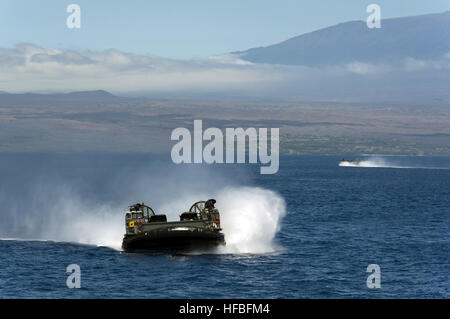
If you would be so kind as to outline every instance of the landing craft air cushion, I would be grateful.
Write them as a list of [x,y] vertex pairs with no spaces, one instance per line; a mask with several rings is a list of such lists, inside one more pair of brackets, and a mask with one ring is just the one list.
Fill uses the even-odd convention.
[[174,221],[168,222],[165,214],[156,214],[152,208],[143,203],[130,206],[128,211],[125,216],[125,224],[126,232],[123,239],[122,247],[125,251],[148,250],[187,250],[199,248],[206,248],[219,245],[225,245],[225,240],[224,235],[221,231],[219,211],[214,206],[215,202],[214,198],[207,201],[200,201],[193,204],[188,212],[183,212],[180,216],[180,221]]
[[344,158],[340,160],[339,166],[359,166],[361,162],[361,160],[359,159],[346,159]]

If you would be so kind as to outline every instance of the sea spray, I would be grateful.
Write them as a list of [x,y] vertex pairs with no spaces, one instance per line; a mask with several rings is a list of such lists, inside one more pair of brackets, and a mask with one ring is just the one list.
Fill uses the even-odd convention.
[[122,210],[105,205],[88,203],[70,188],[66,186],[61,186],[57,192],[44,194],[38,191],[40,198],[34,202],[35,205],[28,208],[32,213],[26,215],[26,218],[16,222],[21,238],[29,238],[41,240],[48,240],[64,242],[70,242],[101,246],[107,246],[116,249],[120,249],[124,226],[123,225],[123,219],[125,208]]
[[378,157],[372,157],[365,159],[361,160],[357,163],[349,161],[344,161],[340,163],[339,162],[339,166],[346,167],[389,167],[385,159]]
[[[221,214],[221,223],[226,239],[227,245],[214,251],[214,253],[265,253],[272,252],[277,249],[273,239],[280,228],[280,223],[285,213],[285,204],[283,199],[280,195],[273,191],[256,187],[229,187],[207,192],[201,191],[182,192],[176,198],[164,200],[164,204],[154,208],[157,213],[167,214],[169,220],[178,220],[181,213],[188,210],[195,201],[213,198],[217,199],[217,207]],[[37,191],[33,207],[29,208],[35,212],[13,223],[18,226],[16,236],[22,239],[33,239],[59,241],[110,247],[114,249],[120,249],[125,228],[124,223],[124,215],[128,205],[134,203],[124,203],[120,206],[114,206],[107,204],[95,204],[86,202],[72,188],[65,186],[60,186],[56,192],[48,193]],[[149,200],[151,205],[152,194],[150,193],[142,200]]]
[[[359,163],[356,163],[348,161],[340,162],[338,166],[347,167],[353,167],[376,168],[384,168],[407,169],[450,169],[448,162],[442,161],[438,167],[435,163],[429,163],[430,158],[422,157],[394,156],[383,157],[379,156],[372,156],[364,159],[361,159]],[[420,159],[420,162],[417,160]]]
[[226,246],[218,248],[218,252],[223,253],[265,253],[272,252],[278,249],[274,241],[275,235],[280,229],[280,223],[286,212],[284,199],[278,194],[270,190],[253,187],[241,187],[237,188],[228,188],[218,193],[217,198],[218,203],[221,213],[221,224],[226,237]]
[[221,226],[225,235],[226,245],[215,250],[214,253],[268,253],[277,250],[278,248],[274,241],[276,234],[280,229],[281,220],[285,216],[286,212],[285,202],[281,195],[271,190],[255,187],[233,186],[228,186],[215,191],[205,192],[185,192],[167,203],[161,207],[160,213],[167,214],[169,220],[177,220],[181,212],[188,211],[191,205],[198,200],[205,200],[212,198],[217,200],[216,208],[219,210],[221,217]]
[[[388,159],[376,156],[375,156],[364,159],[362,159],[359,163],[347,162],[342,162],[338,165],[340,166],[347,167],[356,167],[377,168],[416,168],[414,167],[413,167],[397,164],[392,158],[388,160]],[[419,168],[421,167],[416,167]]]

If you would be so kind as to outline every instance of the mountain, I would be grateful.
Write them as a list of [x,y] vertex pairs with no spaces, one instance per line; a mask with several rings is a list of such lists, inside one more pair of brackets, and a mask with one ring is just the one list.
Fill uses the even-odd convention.
[[368,63],[395,63],[403,60],[408,57],[422,60],[437,59],[442,57],[450,52],[450,11],[443,13],[388,19],[381,19],[381,29],[369,29],[364,21],[354,21],[343,23],[298,36],[287,40],[283,42],[265,47],[253,48],[246,51],[236,52],[242,59],[256,63],[314,66],[321,66],[341,64],[357,61]]
[[97,103],[105,103],[121,99],[121,98],[103,90],[96,90],[92,91],[78,91],[67,93],[41,94],[35,93],[8,93],[0,90],[0,107],[19,106],[33,105],[34,106],[43,105],[47,106],[56,103],[66,102],[71,104],[78,103],[83,103],[80,105],[89,105]]
[[95,90],[93,91],[79,91],[67,93],[59,94],[54,94],[54,96],[67,97],[73,98],[88,99],[113,99],[118,97],[116,96],[111,93],[104,90]]
[[111,93],[104,90],[95,90],[91,91],[78,91],[66,93],[43,94],[35,93],[9,93],[4,91],[0,91],[0,96],[3,97],[17,98],[24,97],[47,98],[76,98],[85,99],[108,98],[116,98],[116,96]]

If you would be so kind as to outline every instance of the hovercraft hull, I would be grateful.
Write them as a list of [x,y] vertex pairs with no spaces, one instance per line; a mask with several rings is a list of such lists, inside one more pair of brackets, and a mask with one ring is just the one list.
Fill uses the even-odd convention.
[[200,228],[186,228],[180,227],[179,229],[169,227],[140,233],[135,235],[125,235],[123,240],[122,247],[125,251],[159,250],[188,250],[203,249],[225,244],[224,234],[217,231],[210,231]]

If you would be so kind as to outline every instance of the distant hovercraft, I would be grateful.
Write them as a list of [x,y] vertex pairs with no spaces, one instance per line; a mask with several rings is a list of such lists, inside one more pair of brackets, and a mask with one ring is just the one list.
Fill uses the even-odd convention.
[[339,166],[360,166],[361,162],[361,160],[359,159],[344,159],[344,158],[340,160]]

